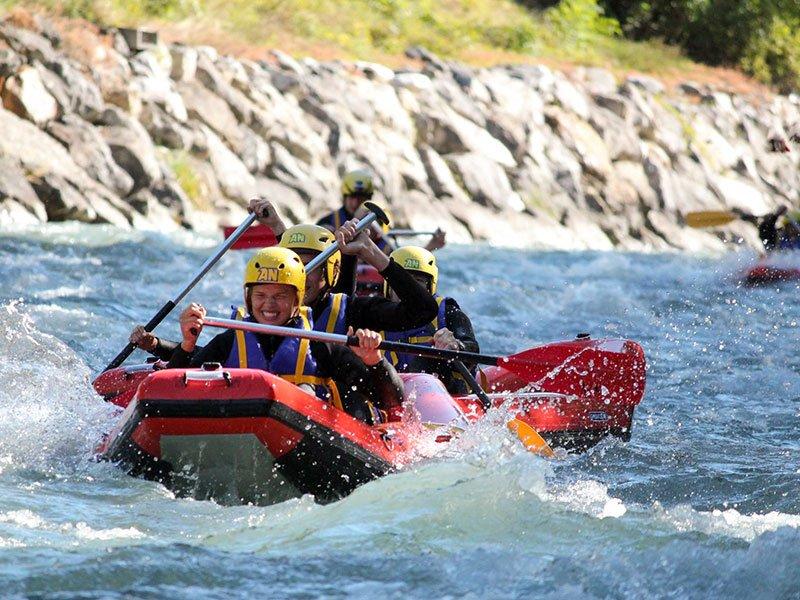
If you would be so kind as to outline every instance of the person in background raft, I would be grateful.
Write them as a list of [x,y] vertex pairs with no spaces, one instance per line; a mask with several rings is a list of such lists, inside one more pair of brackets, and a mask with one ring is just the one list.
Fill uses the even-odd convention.
[[[403,331],[384,331],[385,340],[432,346],[440,349],[463,350],[474,352],[480,351],[470,319],[462,310],[453,298],[437,295],[438,279],[438,268],[434,255],[423,247],[407,246],[396,249],[390,257],[405,269],[434,296],[438,305],[438,311],[436,317],[420,327]],[[445,361],[437,360],[388,351],[387,357],[399,372],[427,372],[437,375],[451,394],[465,394],[470,392],[470,388],[458,372]],[[391,299],[396,295],[389,281],[384,284],[384,294]],[[470,371],[475,372],[475,366],[466,364]]]
[[[758,227],[759,236],[767,252],[800,250],[800,210],[789,211],[785,205],[775,211],[761,217],[746,213],[738,209],[732,209],[741,219],[754,224]],[[777,221],[783,216],[779,227]]]
[[[342,206],[334,211],[324,216],[317,221],[317,225],[324,227],[333,233],[347,221],[364,214],[358,210],[364,202],[372,198],[374,191],[374,178],[368,170],[358,169],[347,173],[343,178],[341,186]],[[395,249],[385,234],[387,230],[382,229],[379,225],[374,223],[370,230],[370,234],[376,244],[387,256]],[[446,244],[444,230],[438,229],[426,247],[431,251],[441,248]]]
[[[355,333],[360,345],[353,349],[295,338],[228,330],[216,336],[204,347],[196,351],[197,338],[202,328],[206,311],[201,305],[193,303],[180,314],[182,341],[170,358],[167,368],[199,367],[206,362],[218,362],[229,368],[252,368],[266,370],[291,382],[342,409],[353,405],[361,408],[347,410],[355,417],[371,422],[372,416],[360,400],[365,397],[384,410],[399,406],[403,399],[402,381],[377,348],[382,338],[372,330],[358,329]],[[258,251],[246,265],[243,283],[245,310],[243,317],[244,321],[306,330],[312,329],[313,315],[302,303],[306,287],[305,269],[298,255],[287,248],[273,247]],[[359,395],[352,403],[345,396]],[[343,384],[338,386],[332,383],[333,378]]]

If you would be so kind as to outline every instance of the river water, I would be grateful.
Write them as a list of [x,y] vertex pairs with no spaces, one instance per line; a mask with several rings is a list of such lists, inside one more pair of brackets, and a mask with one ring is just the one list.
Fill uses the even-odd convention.
[[[503,428],[471,434],[437,459],[364,486],[344,500],[321,507],[308,497],[269,507],[223,507],[212,502],[177,499],[158,484],[130,478],[114,466],[90,461],[95,443],[114,421],[114,412],[93,393],[89,381],[124,344],[132,323],[146,321],[187,279],[208,254],[214,240],[131,232],[93,226],[61,225],[0,236],[0,595],[7,597],[72,598],[406,597],[547,598],[799,598],[800,586],[800,290],[793,283],[756,289],[737,286],[736,273],[752,259],[745,254],[711,257],[671,254],[530,252],[482,247],[450,247],[440,252],[441,291],[457,298],[472,318],[484,351],[506,353],[581,332],[634,339],[644,346],[649,362],[647,393],[636,414],[630,443],[609,438],[587,454],[550,462],[524,452]],[[231,252],[190,295],[221,315],[237,296],[246,253]],[[168,337],[178,335],[174,317],[158,329]]]

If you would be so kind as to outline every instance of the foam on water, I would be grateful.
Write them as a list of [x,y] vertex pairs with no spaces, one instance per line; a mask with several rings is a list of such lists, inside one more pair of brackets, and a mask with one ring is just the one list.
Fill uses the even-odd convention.
[[58,469],[66,465],[76,466],[85,460],[98,440],[101,432],[108,427],[113,408],[99,400],[90,385],[90,373],[84,362],[67,346],[58,339],[37,330],[23,305],[13,302],[0,307],[0,379],[4,382],[0,390],[0,410],[4,418],[0,421],[0,462],[5,472],[10,468]]
[[[587,454],[549,461],[526,452],[505,426],[510,415],[498,410],[449,445],[423,444],[423,461],[360,488],[344,500],[322,507],[307,497],[268,507],[226,506],[173,497],[163,486],[128,477],[112,465],[89,462],[95,442],[114,420],[114,410],[95,396],[89,378],[123,346],[133,321],[145,322],[207,256],[211,244],[181,237],[70,225],[0,239],[0,410],[0,579],[5,595],[82,597],[251,597],[256,596],[394,597],[699,598],[796,597],[800,592],[800,403],[800,356],[796,353],[800,300],[793,286],[759,289],[738,288],[733,281],[753,257],[734,255],[723,258],[607,253],[534,253],[475,247],[447,247],[440,256],[442,290],[455,296],[471,317],[485,352],[503,354],[586,330],[633,338],[643,343],[649,361],[648,392],[635,417],[632,441],[609,439]],[[244,254],[228,254],[190,296],[220,313],[238,299]],[[176,337],[174,315],[158,329],[159,336]]]

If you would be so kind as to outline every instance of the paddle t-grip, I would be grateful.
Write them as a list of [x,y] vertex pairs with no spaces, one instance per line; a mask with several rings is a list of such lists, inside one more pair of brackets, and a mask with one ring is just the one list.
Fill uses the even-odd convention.
[[377,220],[379,224],[384,225],[389,225],[390,223],[389,219],[385,212],[377,205],[371,202],[367,201],[363,205],[371,212],[375,215]]

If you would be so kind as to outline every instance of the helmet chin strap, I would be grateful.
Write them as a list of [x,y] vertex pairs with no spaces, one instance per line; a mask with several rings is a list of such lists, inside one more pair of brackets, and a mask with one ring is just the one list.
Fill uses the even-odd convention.
[[252,307],[251,298],[252,286],[246,286],[244,290],[244,297],[245,307],[247,311],[247,314],[252,316]]

